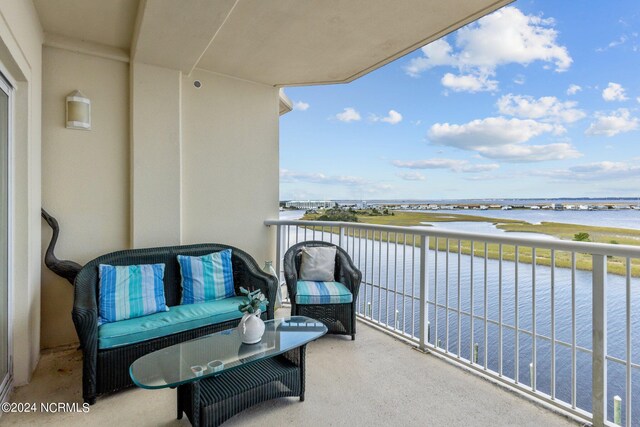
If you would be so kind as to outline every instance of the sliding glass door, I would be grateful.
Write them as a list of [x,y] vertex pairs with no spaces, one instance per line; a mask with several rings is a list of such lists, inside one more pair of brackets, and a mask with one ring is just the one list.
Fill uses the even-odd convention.
[[11,115],[12,102],[11,98],[12,90],[0,74],[0,400],[5,396],[10,385],[11,373],[11,335],[9,310],[10,306],[9,277],[9,169],[9,150],[11,134]]

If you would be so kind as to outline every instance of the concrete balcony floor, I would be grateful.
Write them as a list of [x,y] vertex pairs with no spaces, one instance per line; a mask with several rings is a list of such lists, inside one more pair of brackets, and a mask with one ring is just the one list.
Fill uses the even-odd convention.
[[[359,321],[356,342],[341,336],[327,336],[307,346],[306,401],[301,403],[297,398],[285,398],[269,401],[249,409],[226,422],[225,426],[368,426],[387,425],[468,426],[574,426],[578,424],[434,356],[425,354]],[[171,426],[189,425],[188,419],[176,420],[176,391],[171,389],[149,390],[133,388],[98,399],[88,413],[61,413],[3,414],[0,422],[3,426],[34,425],[65,426]],[[77,349],[44,353],[30,385],[15,389],[12,401],[18,402],[78,402],[81,406],[81,353]],[[288,314],[279,309],[278,315]]]

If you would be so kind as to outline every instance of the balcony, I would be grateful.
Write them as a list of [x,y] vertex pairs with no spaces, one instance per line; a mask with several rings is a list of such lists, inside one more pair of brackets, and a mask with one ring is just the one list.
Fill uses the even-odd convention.
[[604,425],[640,426],[640,376],[640,350],[634,337],[638,336],[640,315],[640,251],[639,247],[456,232],[425,227],[401,227],[318,221],[266,221],[267,225],[277,227],[279,256],[291,245],[304,240],[324,240],[340,245],[349,253],[364,276],[357,302],[359,320],[425,351],[430,352],[582,422]]
[[[285,398],[259,405],[233,418],[226,425],[273,425],[412,424],[418,417],[431,425],[574,425],[581,424],[638,426],[640,357],[636,343],[640,290],[637,285],[639,249],[634,247],[465,233],[416,227],[398,227],[348,223],[273,220],[265,223],[277,229],[277,268],[286,249],[297,242],[311,239],[334,242],[347,250],[364,275],[358,301],[358,334],[355,343],[343,337],[327,336],[308,345],[307,401]],[[2,420],[5,425],[52,424],[68,425],[93,424],[179,425],[188,421],[175,421],[175,391],[132,389],[100,398],[88,413],[45,413],[5,414]],[[17,390],[12,401],[33,403],[74,402],[81,406],[81,353],[75,348],[44,354],[31,384]],[[288,308],[281,308],[276,316],[287,316]]]
[[[417,424],[436,425],[515,425],[576,426],[575,422],[547,410],[458,368],[440,358],[424,354],[360,321],[356,342],[344,337],[327,336],[309,345],[307,356],[307,385],[306,400],[302,403],[296,398],[285,398],[264,403],[242,413],[225,423],[229,426],[300,425],[413,425]],[[4,414],[2,425],[114,425],[127,426],[189,425],[188,420],[175,420],[176,394],[174,390],[145,390],[135,388],[103,397],[87,413],[44,413],[18,414]],[[13,402],[76,402],[81,405],[81,354],[76,348],[44,354],[31,383],[15,392]],[[288,315],[288,309],[279,309],[277,316]]]

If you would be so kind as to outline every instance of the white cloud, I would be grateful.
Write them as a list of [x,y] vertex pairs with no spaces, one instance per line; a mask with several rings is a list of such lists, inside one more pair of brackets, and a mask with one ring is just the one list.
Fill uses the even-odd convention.
[[473,93],[483,91],[496,91],[498,87],[498,81],[494,80],[490,80],[488,75],[479,75],[469,74],[455,75],[451,73],[446,73],[441,80],[442,85],[456,92],[469,92]]
[[517,7],[505,7],[457,31],[455,38],[455,48],[444,39],[440,39],[421,48],[422,56],[411,59],[405,68],[406,73],[415,77],[432,68],[440,66],[450,66],[458,69],[460,76],[448,74],[441,80],[443,84],[447,83],[459,91],[496,90],[498,81],[488,79],[495,75],[495,71],[498,66],[513,63],[525,65],[538,61],[554,64],[557,72],[565,71],[570,67],[572,60],[566,48],[557,43],[557,32],[553,27],[555,21],[532,15],[525,15]]
[[622,162],[602,161],[574,166],[567,169],[560,169],[532,171],[534,175],[542,176],[560,180],[585,181],[586,180],[616,180],[640,177],[640,166],[635,162]]
[[499,164],[470,164],[468,160],[463,160],[440,158],[411,161],[406,161],[394,160],[392,163],[395,167],[411,169],[448,169],[454,172],[473,173],[493,171],[499,168]]
[[602,93],[602,97],[605,101],[609,102],[614,101],[624,101],[628,99],[625,94],[625,89],[621,85],[617,83],[609,82],[607,88],[604,89]]
[[475,152],[483,157],[514,162],[528,162],[565,159],[579,157],[580,153],[571,145],[567,143],[558,143],[542,145],[524,145],[524,143],[537,136],[547,133],[557,133],[559,126],[528,119],[524,120],[515,118],[508,119],[503,117],[491,117],[475,120],[461,125],[445,123],[436,123],[429,130],[428,137],[433,143]]
[[343,112],[337,114],[335,117],[339,120],[343,122],[359,121],[361,118],[360,114],[355,109],[351,107],[346,107],[348,108],[344,108]]
[[536,136],[554,131],[552,124],[541,123],[534,120],[508,119],[501,117],[490,117],[483,119],[477,119],[462,125],[443,123],[436,123],[429,129],[428,138],[435,143],[465,149],[472,149],[477,146],[497,146],[516,143],[523,143]]
[[322,173],[309,173],[292,171],[285,169],[280,169],[280,181],[283,182],[301,182],[299,181],[321,184],[339,184],[351,186],[358,186],[367,184],[369,182],[361,177],[347,176],[346,175],[340,176],[329,176]]
[[567,95],[574,95],[578,92],[582,90],[582,87],[576,84],[571,84],[566,91]]
[[280,183],[295,183],[302,182],[315,184],[332,185],[337,185],[350,188],[360,193],[374,194],[392,189],[391,185],[379,182],[375,182],[361,177],[345,175],[327,175],[323,173],[319,173],[298,172],[285,169],[280,169]]
[[409,172],[399,173],[396,175],[403,179],[409,181],[424,181],[426,180],[426,176],[425,176],[419,172],[418,172],[412,171],[414,172]]
[[500,113],[528,119],[537,119],[550,122],[559,123],[571,123],[586,117],[586,113],[584,111],[574,108],[578,104],[573,101],[567,101],[563,102],[552,96],[548,96],[535,99],[529,96],[508,94],[503,96],[496,102]]
[[511,144],[495,147],[480,147],[478,150],[484,157],[511,162],[534,162],[556,160],[562,160],[580,157],[581,155],[571,144],[565,143],[553,143],[544,145],[521,145]]
[[518,74],[513,80],[514,83],[519,85],[523,85],[526,81],[526,79],[524,75],[520,74]]
[[293,103],[293,109],[295,110],[302,111],[306,111],[310,106],[308,103],[301,101],[297,101]]
[[388,123],[394,125],[402,121],[403,117],[400,113],[394,110],[390,110],[387,116],[383,117],[379,117],[373,114],[370,116],[370,120],[375,122],[379,121]]
[[604,135],[610,137],[614,136],[620,133],[629,132],[637,129],[639,122],[638,118],[632,117],[630,111],[624,108],[620,108],[608,114],[600,113],[595,114],[596,119],[585,132],[586,135]]
[[596,48],[596,52],[602,52],[612,48],[614,48],[623,44],[629,39],[626,35],[622,35],[617,39],[613,41],[612,41],[604,48]]

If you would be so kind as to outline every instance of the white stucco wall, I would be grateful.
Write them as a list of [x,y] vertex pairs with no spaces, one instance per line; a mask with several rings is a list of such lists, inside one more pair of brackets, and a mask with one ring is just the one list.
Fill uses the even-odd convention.
[[41,184],[40,166],[41,134],[41,47],[43,36],[36,12],[31,1],[0,0],[0,66],[15,87],[13,174],[11,179],[13,186],[13,216],[12,281],[11,286],[13,295],[11,308],[13,328],[13,364],[14,384],[19,385],[27,382],[39,359],[40,341],[40,210]]
[[181,177],[180,161],[181,139],[181,123],[180,100],[181,72],[142,63],[133,63],[131,75],[132,82],[131,89],[131,181],[131,239],[132,247],[137,248],[176,245],[180,243],[181,209],[180,181]]
[[[129,63],[122,62],[45,46],[43,50],[43,98],[42,161],[42,206],[59,221],[61,231],[56,250],[57,258],[73,260],[83,264],[102,254],[129,247]],[[73,286],[43,266],[42,275],[42,324],[41,344],[43,349],[76,342],[77,338],[70,315],[73,302]],[[65,129],[65,97],[77,88],[92,101],[92,127],[90,131]],[[42,258],[51,237],[51,228],[42,220]]]
[[[279,94],[276,88],[198,71],[187,77],[180,77],[180,72],[137,63],[130,66],[126,63],[45,46],[43,53],[43,206],[59,220],[62,231],[56,251],[58,257],[84,263],[101,254],[125,248],[208,242],[226,243],[248,251],[260,264],[273,259],[275,248],[274,231],[264,226],[263,220],[278,216],[278,116]],[[42,348],[49,348],[77,342],[70,315],[73,298],[72,286],[45,268],[42,272]],[[77,88],[92,100],[92,131],[67,130],[64,126],[64,97]],[[42,221],[42,257],[51,236],[48,226]],[[202,81],[202,89],[196,89],[193,85],[195,79]]]
[[[235,79],[195,69],[191,76],[183,78],[182,91],[183,138],[182,151],[182,239],[183,243],[210,242],[226,243],[243,249],[251,254],[262,267],[265,260],[272,260],[275,252],[274,232],[263,225],[263,221],[268,218],[277,218],[279,190],[279,151],[278,142],[279,118],[278,114],[279,92],[276,88]],[[202,84],[200,90],[194,87],[193,80],[200,80]]]

